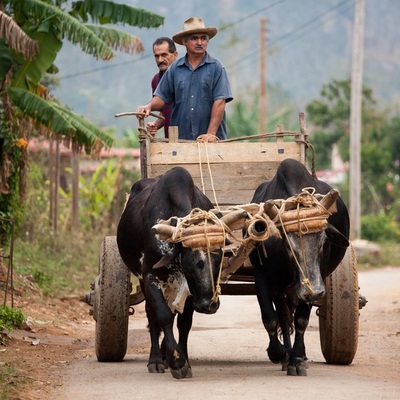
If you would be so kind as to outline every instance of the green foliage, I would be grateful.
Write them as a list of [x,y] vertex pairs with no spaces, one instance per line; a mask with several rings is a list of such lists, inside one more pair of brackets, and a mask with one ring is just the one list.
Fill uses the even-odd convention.
[[23,218],[23,207],[21,203],[20,193],[21,167],[24,163],[25,142],[18,141],[18,135],[5,121],[0,102],[0,247],[7,244],[12,230],[13,222],[17,228]]
[[88,149],[93,148],[99,138],[105,145],[110,146],[113,144],[113,138],[104,131],[83,117],[72,112],[68,107],[62,106],[54,101],[49,101],[31,92],[15,87],[10,87],[7,91],[14,104],[18,106],[20,110],[30,115],[38,114],[35,119],[37,123],[46,126],[52,131],[67,136],[74,135],[76,143]]
[[21,275],[28,276],[40,289],[45,296],[58,296],[83,293],[88,290],[90,281],[97,275],[99,248],[104,234],[115,234],[115,232],[107,231],[94,231],[54,233],[48,226],[43,226],[33,232],[26,230],[20,234],[15,243],[14,263],[16,272]]
[[[326,145],[338,144],[341,155],[344,161],[349,161],[349,139],[350,98],[351,93],[350,80],[333,80],[332,82],[323,86],[321,90],[321,98],[313,101],[308,104],[306,108],[307,117],[309,121],[318,127],[317,131],[319,137],[314,140],[314,134],[312,140],[317,152],[318,165],[330,165],[330,152],[331,148],[326,149]],[[374,116],[373,108],[375,104],[372,94],[371,88],[363,87],[363,125],[369,124]]]
[[[27,382],[28,378],[22,375],[11,365],[3,363],[5,364],[0,365],[0,385],[1,391],[0,396],[0,400],[8,400],[20,398],[19,390],[23,387],[23,385]],[[15,378],[18,377],[18,379]]]
[[39,287],[44,295],[50,296],[73,293],[78,290],[84,290],[87,286],[91,276],[96,274],[97,266],[98,251],[102,235],[113,234],[113,232],[93,231],[55,233],[49,225],[49,192],[46,186],[44,171],[46,160],[36,156],[37,163],[31,161],[28,177],[28,193],[26,201],[26,213],[14,245],[14,261],[15,269],[18,274],[30,276],[32,281]]
[[364,254],[357,256],[357,266],[358,270],[364,270],[372,268],[376,268],[388,266],[400,266],[400,243],[391,240],[385,242],[381,241],[379,244],[380,251],[378,253],[374,252],[368,252]]
[[228,137],[230,138],[254,135],[258,133],[258,101],[257,97],[253,97],[251,100],[246,102],[244,99],[240,99],[232,103],[233,110],[231,110],[231,113],[227,119],[227,127]]
[[[113,225],[113,206],[118,197],[120,191],[122,178],[121,173],[122,161],[116,162],[112,159],[107,162],[102,162],[90,176],[81,176],[79,177],[80,223],[83,230],[100,229]],[[65,219],[69,217],[69,208],[72,198],[72,191],[67,193],[60,188],[60,193],[63,198],[67,200],[66,205],[60,214],[61,223],[65,225]],[[67,172],[72,173],[71,169],[67,169]]]
[[123,133],[123,135],[119,142],[121,146],[121,147],[128,148],[139,148],[140,146],[139,138],[137,130],[130,129],[126,129]]
[[15,269],[18,274],[30,276],[32,281],[38,286],[43,294],[47,296],[82,293],[88,290],[90,281],[97,275],[99,247],[104,236],[116,234],[116,224],[119,219],[125,199],[124,194],[139,176],[125,170],[114,161],[105,162],[98,167],[93,176],[89,175],[81,179],[81,184],[85,195],[81,191],[80,216],[81,225],[78,231],[70,232],[68,228],[70,221],[70,193],[66,194],[59,204],[59,233],[54,232],[49,225],[49,192],[46,184],[47,156],[35,154],[35,162],[31,161],[28,177],[28,193],[26,201],[26,213],[14,245],[14,261]]
[[365,215],[361,217],[361,232],[364,239],[380,243],[389,241],[393,242],[397,241],[398,243],[400,240],[400,226],[397,220],[389,214],[381,213]]
[[11,330],[15,328],[20,328],[25,319],[24,314],[20,310],[12,308],[7,305],[5,306],[0,306],[0,330]]
[[[398,217],[400,206],[398,199],[400,195],[399,185],[400,181],[400,158],[399,154],[400,141],[398,133],[400,129],[400,118],[395,118],[388,121],[384,113],[378,113],[375,109],[375,103],[371,89],[364,87],[363,92],[362,118],[361,159],[361,189],[362,237],[366,239],[377,241],[398,239]],[[341,156],[346,162],[350,156],[349,131],[350,103],[350,81],[335,81],[324,86],[321,92],[321,99],[311,102],[307,107],[308,118],[316,125],[316,133],[311,136],[312,142],[316,149],[318,169],[330,168],[330,160],[332,145],[337,143]]]
[[[255,135],[259,133],[259,97],[257,93],[253,91],[250,96],[239,96],[230,106],[230,112],[227,118],[227,126],[228,138],[234,138]],[[268,88],[268,92],[274,99],[274,106],[269,110],[264,133],[272,132],[276,131],[278,125],[283,125],[286,130],[294,129],[297,131],[299,130],[298,121],[292,121],[291,117],[293,114],[291,108],[286,104],[290,103],[285,94],[279,87],[272,86]],[[296,128],[291,127],[296,123]]]
[[71,14],[86,23],[91,17],[96,23],[107,24],[111,23],[114,24],[120,23],[141,28],[156,28],[162,25],[164,21],[164,17],[161,16],[141,8],[117,3],[107,0],[82,0],[73,2],[72,7]]
[[[27,120],[31,119],[42,134],[44,128],[52,134],[62,135],[76,146],[85,149],[88,153],[102,146],[112,146],[114,140],[110,135],[83,117],[76,114],[68,107],[60,105],[50,94],[48,88],[43,86],[44,76],[49,82],[48,74],[59,72],[54,63],[65,39],[80,46],[84,52],[105,60],[109,59],[114,55],[113,50],[120,50],[130,53],[139,53],[143,51],[143,45],[139,38],[126,32],[119,31],[113,27],[98,26],[109,23],[150,28],[156,28],[163,24],[164,17],[140,8],[116,3],[108,0],[87,0],[72,2],[65,0],[3,0],[0,12],[0,84],[7,89],[2,93],[7,103],[11,102],[14,107],[5,114],[1,109],[0,118],[0,213],[0,217],[14,219],[18,225],[22,217],[22,210],[24,179],[27,168],[27,158],[17,138],[30,138],[32,132]],[[0,245],[8,240],[10,233],[10,223],[2,221],[0,227]],[[12,70],[11,83],[5,80],[6,76]],[[7,124],[6,120],[13,121],[14,129]],[[95,21],[95,25],[86,23],[90,20]]]

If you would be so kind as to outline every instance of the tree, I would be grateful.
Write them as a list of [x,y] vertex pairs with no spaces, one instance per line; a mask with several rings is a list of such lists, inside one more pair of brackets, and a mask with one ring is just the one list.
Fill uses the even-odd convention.
[[[387,212],[392,208],[395,201],[394,190],[387,190],[392,187],[398,187],[399,175],[399,158],[398,149],[400,144],[397,133],[400,126],[400,119],[396,118],[387,122],[385,114],[376,111],[372,90],[367,87],[363,87],[362,118],[361,166],[362,174],[362,214],[369,214],[380,211]],[[316,148],[317,162],[318,169],[330,167],[330,156],[333,142],[338,144],[340,153],[344,161],[349,161],[350,81],[335,81],[323,86],[321,93],[321,99],[313,101],[306,106],[308,118],[315,126],[315,132],[311,137],[311,141]]]
[[[103,60],[108,60],[114,56],[113,49],[134,53],[143,52],[142,41],[137,37],[104,25],[109,24],[126,24],[147,28],[161,26],[164,18],[139,8],[114,3],[107,0],[84,0],[73,2],[69,11],[62,7],[68,2],[64,0],[0,0],[1,41],[0,78],[3,82],[4,96],[9,96],[13,105],[17,107],[24,117],[29,117],[36,123],[54,133],[62,135],[90,151],[98,138],[106,145],[112,144],[112,139],[93,124],[72,112],[69,108],[59,104],[40,83],[45,72],[56,72],[57,69],[53,63],[65,39],[79,45],[83,51]],[[5,110],[10,121],[13,117],[10,110]],[[90,18],[95,24],[89,23]],[[8,105],[7,98],[4,103]]]
[[[59,69],[53,64],[65,40],[80,46],[83,51],[99,59],[108,60],[113,57],[115,50],[139,54],[144,49],[140,38],[106,25],[116,24],[150,28],[159,27],[163,22],[163,17],[140,8],[115,3],[108,0],[83,0],[71,2],[66,0],[0,0],[0,94],[1,98],[0,119],[2,129],[0,133],[0,196],[7,196],[17,188],[22,196],[24,192],[24,178],[27,166],[27,145],[31,132],[53,136],[80,149],[84,148],[88,152],[97,150],[102,146],[111,146],[113,142],[112,137],[82,116],[76,114],[67,106],[61,105],[41,82],[45,73],[56,73]],[[9,205],[16,202],[2,197],[0,201],[0,216],[13,216],[13,211],[9,209]]]
[[[315,125],[316,129],[312,137],[312,142],[316,149],[318,164],[318,168],[322,169],[326,169],[330,167],[330,161],[332,146],[334,143],[338,144],[341,155],[345,162],[349,160],[349,129],[350,107],[350,97],[351,93],[350,80],[333,80],[332,82],[322,86],[321,94],[321,99],[310,102],[306,107],[307,116],[309,121]],[[369,87],[364,87],[362,100],[363,126],[370,123],[371,118],[374,114],[375,101],[372,95],[372,91]]]

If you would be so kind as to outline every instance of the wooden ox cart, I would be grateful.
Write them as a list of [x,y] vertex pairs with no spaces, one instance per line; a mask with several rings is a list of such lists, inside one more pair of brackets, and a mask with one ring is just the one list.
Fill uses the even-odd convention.
[[[148,135],[141,120],[139,131],[141,151],[141,177],[155,177],[176,166],[182,166],[190,172],[196,184],[215,205],[216,211],[226,215],[243,211],[251,218],[264,212],[256,205],[248,204],[259,184],[273,177],[279,164],[286,158],[292,158],[306,165],[306,152],[310,147],[304,121],[304,115],[300,113],[300,132],[287,132],[280,126],[276,132],[224,141],[215,144],[179,141],[176,129],[170,127],[170,140],[154,138]],[[121,361],[126,354],[129,316],[134,313],[133,307],[145,299],[138,286],[132,291],[131,274],[119,255],[115,237],[106,237],[101,246],[99,268],[99,274],[91,286],[92,291],[85,298],[92,307],[91,312],[96,322],[96,355],[100,361]],[[334,364],[351,364],[357,350],[359,310],[359,293],[355,253],[350,245],[343,260],[326,282],[326,296],[318,305],[319,328],[321,349],[327,362]],[[252,268],[247,257],[258,240],[262,240],[269,233],[266,223],[259,219],[252,221],[238,217],[237,230],[230,235],[231,244],[225,246],[220,285],[221,295],[253,295],[255,291]],[[242,234],[243,228],[253,229],[253,235],[244,242]],[[118,116],[135,113],[125,113]]]

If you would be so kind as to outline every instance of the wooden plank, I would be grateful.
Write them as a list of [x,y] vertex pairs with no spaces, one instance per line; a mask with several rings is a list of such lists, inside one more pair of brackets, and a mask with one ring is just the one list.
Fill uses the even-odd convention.
[[178,131],[178,127],[176,126],[170,126],[168,129],[169,142],[172,143],[178,143],[178,135],[179,137]]
[[280,143],[272,142],[258,142],[254,143],[250,142],[235,142],[208,144],[195,143],[151,143],[150,154],[151,160],[151,164],[176,164],[207,163],[222,162],[226,163],[242,161],[243,162],[250,162],[266,160],[271,161],[281,161],[286,158],[294,158],[300,161],[300,152],[299,145],[295,142],[284,142]]
[[[210,177],[208,167],[203,165],[202,168],[203,174],[201,177],[199,165],[190,164],[183,165],[192,176],[195,183],[215,204],[214,198],[213,187],[216,194],[218,204],[230,205],[248,203],[251,199],[255,190],[259,184],[273,177],[280,162],[258,163],[246,164],[240,163],[225,165],[227,164],[215,164],[211,166],[212,177]],[[152,173],[156,176],[164,173],[172,167],[172,165],[160,165],[158,166],[152,165]]]

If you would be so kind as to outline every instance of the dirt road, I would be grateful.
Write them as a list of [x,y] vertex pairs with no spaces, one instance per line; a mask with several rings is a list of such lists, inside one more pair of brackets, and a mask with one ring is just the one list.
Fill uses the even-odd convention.
[[351,366],[334,366],[325,364],[319,343],[318,320],[313,311],[306,337],[307,354],[310,359],[308,377],[289,377],[276,365],[270,363],[266,356],[267,336],[261,324],[258,306],[254,297],[222,297],[220,310],[213,316],[196,314],[192,331],[189,340],[189,351],[193,374],[193,379],[176,380],[169,374],[149,374],[146,369],[149,342],[143,308],[139,307],[130,322],[128,353],[123,363],[100,363],[92,356],[62,367],[62,383],[48,399],[95,399],[172,399],[183,398],[187,400],[214,399],[267,399],[303,397],[317,399],[374,399],[398,399],[400,388],[400,268],[387,268],[359,273],[360,292],[368,299],[368,305],[360,312],[360,330],[358,351]]

